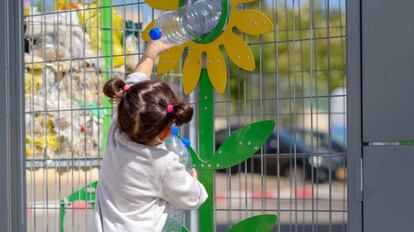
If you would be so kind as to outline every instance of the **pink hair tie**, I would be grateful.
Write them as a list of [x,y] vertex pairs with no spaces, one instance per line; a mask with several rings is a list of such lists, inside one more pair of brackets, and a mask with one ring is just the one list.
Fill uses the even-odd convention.
[[167,108],[167,112],[169,113],[173,113],[174,111],[174,106],[172,104],[168,104]]
[[123,91],[126,93],[130,92],[130,90],[131,86],[127,84],[125,84],[123,88]]

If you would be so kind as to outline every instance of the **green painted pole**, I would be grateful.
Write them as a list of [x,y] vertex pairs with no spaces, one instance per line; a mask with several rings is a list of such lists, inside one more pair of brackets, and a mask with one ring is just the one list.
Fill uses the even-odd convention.
[[[105,82],[110,78],[109,74],[113,68],[112,51],[112,39],[111,24],[112,26],[111,17],[111,0],[102,0],[101,12],[102,40],[102,45],[104,60],[104,64],[103,81]],[[107,134],[109,130],[112,119],[112,115],[110,110],[105,110],[105,114],[103,119],[102,142],[102,156],[105,156],[106,152],[106,148]],[[111,109],[111,104],[108,98],[105,95],[103,98],[103,107],[106,109]]]
[[[200,75],[199,94],[199,152],[201,159],[207,161],[211,160],[214,154],[214,127],[213,120],[214,114],[213,87],[211,83],[206,69],[204,67]],[[214,225],[214,201],[215,197],[214,184],[214,180],[215,170],[199,170],[198,176],[200,181],[205,187],[209,196],[205,203],[199,208],[199,231],[206,232],[212,232],[215,230]]]

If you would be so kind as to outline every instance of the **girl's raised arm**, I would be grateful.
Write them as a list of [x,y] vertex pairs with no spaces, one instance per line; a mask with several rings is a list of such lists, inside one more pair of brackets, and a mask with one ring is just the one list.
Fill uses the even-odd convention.
[[171,47],[170,46],[158,40],[156,41],[150,41],[147,45],[147,47],[143,55],[140,60],[135,69],[135,72],[139,72],[144,74],[149,78],[150,78],[155,61],[159,54],[166,50],[167,50]]

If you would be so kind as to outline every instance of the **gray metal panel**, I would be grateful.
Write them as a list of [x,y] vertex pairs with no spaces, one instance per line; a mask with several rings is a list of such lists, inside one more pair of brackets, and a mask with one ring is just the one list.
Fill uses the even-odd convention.
[[25,217],[26,215],[25,183],[24,152],[24,108],[23,55],[23,46],[22,1],[7,0],[5,1],[0,1],[1,16],[0,25],[0,128],[0,185],[2,186],[0,192],[0,210],[2,216],[0,218],[1,231],[26,231]]
[[[0,3],[1,15],[3,16],[0,20],[0,32],[4,32],[0,34],[0,86],[1,90],[0,91],[0,107],[3,109],[5,105],[4,90],[6,80],[5,75],[6,66],[5,53],[6,47],[4,42],[6,23],[4,15],[5,15],[5,2],[1,1]],[[6,120],[6,115],[4,111],[0,111],[0,128],[2,128],[0,131],[0,147],[1,151],[0,156],[0,184],[5,187],[7,183],[7,165],[6,154],[4,151],[7,135],[4,133],[6,132],[3,128],[5,128]],[[0,190],[0,210],[5,213],[7,209],[7,192],[3,187],[1,192]],[[8,218],[3,215],[0,219],[0,225],[8,225]]]
[[360,4],[360,0],[349,0],[346,2],[347,6],[347,42],[347,83],[347,139],[348,143],[347,152],[347,157],[348,177],[347,182],[348,190],[348,231],[357,232],[362,231],[362,200],[360,188],[361,173],[359,172],[360,168],[360,160],[362,156],[361,108],[361,46],[360,42],[361,35],[360,31],[361,25]]
[[414,124],[411,122],[414,117],[414,109],[412,106],[412,99],[414,99],[414,68],[413,64],[414,56],[414,48],[413,44],[414,30],[412,23],[414,20],[414,14],[411,13],[414,6],[414,1],[410,0],[386,1],[368,0],[362,2],[362,38],[363,90],[363,137],[365,142],[378,141],[389,141],[414,140]]
[[393,146],[383,147],[364,147],[364,232],[403,232],[412,231],[414,227],[414,221],[412,216],[414,211],[414,202],[412,196],[414,196],[414,188],[412,174],[414,159],[414,147],[402,146]]

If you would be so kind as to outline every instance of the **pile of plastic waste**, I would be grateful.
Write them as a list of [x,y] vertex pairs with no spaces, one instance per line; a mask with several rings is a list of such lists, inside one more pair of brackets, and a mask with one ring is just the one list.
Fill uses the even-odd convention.
[[[25,1],[25,90],[26,130],[26,154],[28,158],[41,159],[84,157],[96,157],[100,154],[101,146],[103,118],[109,109],[102,109],[104,74],[104,62],[102,48],[102,30],[99,7],[96,3],[84,4],[74,4],[69,6],[77,10],[68,11],[61,6],[58,11],[51,13],[40,13],[36,7],[31,7]],[[125,26],[128,24],[133,27],[138,24],[124,21],[114,8],[112,14],[112,40],[113,64],[112,77],[122,78],[129,72],[133,70],[138,59],[138,42],[137,33],[130,33],[123,35]]]

